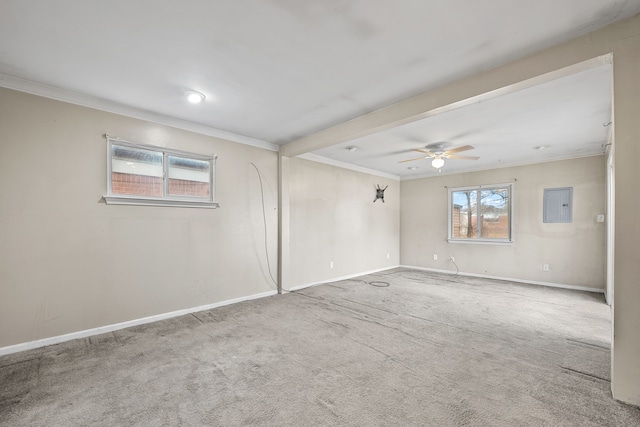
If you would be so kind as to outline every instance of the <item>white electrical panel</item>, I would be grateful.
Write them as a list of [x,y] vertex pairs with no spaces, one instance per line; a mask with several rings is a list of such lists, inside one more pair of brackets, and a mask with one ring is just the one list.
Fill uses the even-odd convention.
[[564,188],[552,188],[544,189],[543,212],[543,223],[572,223],[573,187],[566,187]]

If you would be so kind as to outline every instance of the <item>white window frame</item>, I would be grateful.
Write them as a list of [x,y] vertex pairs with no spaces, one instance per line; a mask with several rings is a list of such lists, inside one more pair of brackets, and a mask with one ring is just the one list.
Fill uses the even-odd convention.
[[[452,243],[483,244],[511,245],[514,241],[514,214],[515,186],[513,182],[506,183],[450,188],[448,188],[448,233],[447,242]],[[509,193],[509,238],[505,239],[491,238],[454,238],[452,233],[453,229],[453,193],[460,191],[496,189],[499,188],[507,188]],[[482,225],[479,217],[478,219],[479,228]],[[479,234],[482,231],[479,229]]]
[[[183,151],[145,144],[134,143],[115,137],[105,135],[107,142],[107,194],[102,197],[107,204],[120,205],[140,205],[153,206],[176,207],[218,208],[219,204],[215,200],[215,170],[217,155],[202,155]],[[115,194],[112,191],[112,146],[114,145],[147,150],[162,154],[163,158],[163,196],[161,197]],[[196,197],[180,196],[172,196],[168,195],[168,179],[169,175],[168,171],[169,165],[168,156],[177,156],[200,161],[206,161],[210,163],[209,175],[209,198],[205,199]]]

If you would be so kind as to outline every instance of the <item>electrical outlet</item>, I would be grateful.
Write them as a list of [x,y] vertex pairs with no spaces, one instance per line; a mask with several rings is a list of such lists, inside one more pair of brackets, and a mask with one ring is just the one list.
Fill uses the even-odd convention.
[[333,269],[334,268],[334,264],[333,261],[330,261],[329,265],[330,269]]
[[544,272],[545,271],[549,271],[549,264],[543,264],[542,268]]
[[438,260],[438,255],[436,254],[433,255],[433,260]]
[[451,256],[450,259],[452,262],[455,262],[455,257],[453,256]]

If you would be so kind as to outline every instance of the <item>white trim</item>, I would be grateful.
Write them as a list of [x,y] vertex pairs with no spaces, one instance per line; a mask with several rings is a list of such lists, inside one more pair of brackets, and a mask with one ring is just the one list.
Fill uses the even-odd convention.
[[603,156],[605,155],[604,151],[597,153],[584,153],[577,155],[556,156],[556,157],[541,160],[531,161],[517,162],[506,164],[497,164],[488,166],[483,168],[473,169],[465,168],[461,170],[447,171],[425,174],[406,176],[402,176],[399,180],[404,181],[441,177],[448,175],[454,175],[465,174],[502,169],[548,163],[559,161],[572,160],[591,157]]
[[396,181],[400,181],[401,177],[399,176],[371,169],[340,161],[310,153],[304,153],[296,157],[299,158],[342,168],[372,175],[386,178],[391,179]]
[[37,340],[4,347],[0,347],[0,356],[1,356],[56,344],[76,339],[89,337],[143,324],[151,323],[192,313],[211,309],[250,300],[272,296],[278,293],[274,290],[261,293],[205,305],[160,314],[109,325],[66,334]]
[[399,265],[392,266],[383,268],[364,272],[328,279],[324,281],[309,283],[290,287],[289,289],[282,289],[286,292],[290,292],[295,291],[314,286],[346,280],[357,277],[365,275],[389,270],[400,267]]
[[498,240],[476,239],[461,239],[463,238],[456,239],[450,238],[452,239],[447,239],[447,242],[453,244],[472,244],[499,245],[508,246],[514,244],[514,240],[508,241],[510,240]]
[[126,105],[101,98],[18,78],[0,73],[0,87],[11,89],[60,101],[143,120],[222,139],[272,151],[278,151],[280,146],[276,144],[214,128],[209,126]]
[[[613,304],[615,275],[614,276],[615,266],[615,148],[613,144],[614,133],[611,129],[608,141],[612,144],[608,146],[609,150],[605,168],[607,169],[606,182],[607,187],[606,194],[607,203],[606,218],[607,260],[607,269],[606,276],[607,280],[605,297],[608,304],[613,308]],[[612,322],[612,331],[613,329],[613,320]]]
[[[459,272],[458,275],[465,276],[508,281],[527,284],[566,289],[598,293],[604,293],[603,289],[588,287],[557,283],[522,279],[488,275],[471,273]],[[401,265],[398,267],[403,268],[434,272],[456,275],[456,273],[451,270],[447,270],[430,268],[407,265]]]
[[[139,325],[181,316],[187,314],[212,309],[245,301],[277,295],[276,290],[261,293],[205,305],[174,311],[95,328],[8,346],[0,347],[0,356],[21,352],[47,346],[115,331]],[[283,291],[289,292],[303,289],[309,287],[345,280],[360,276],[398,268],[403,268],[449,274],[455,274],[454,271],[406,265],[397,265],[330,279],[323,281],[294,286]],[[460,272],[459,275],[509,281],[521,283],[599,293],[605,293],[602,289],[554,283],[469,273]]]
[[221,206],[216,202],[192,200],[165,199],[140,197],[119,195],[104,195],[103,198],[108,205],[130,205],[149,206],[172,207],[206,208],[211,209],[219,208]]

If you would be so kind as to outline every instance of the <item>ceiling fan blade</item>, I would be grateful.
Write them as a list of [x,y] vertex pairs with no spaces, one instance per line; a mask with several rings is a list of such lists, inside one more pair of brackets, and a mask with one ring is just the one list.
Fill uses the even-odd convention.
[[413,151],[415,151],[426,154],[432,157],[435,157],[436,155],[436,154],[426,150],[418,149],[413,149]]
[[445,157],[452,159],[460,159],[473,160],[477,160],[481,157],[475,156],[465,156],[457,155],[453,154],[455,155],[448,155]]
[[416,158],[400,161],[397,163],[402,163],[409,162],[413,161],[420,160],[428,158],[429,157],[423,156],[422,157]]
[[463,146],[455,148],[445,151],[445,154],[455,153],[470,150],[474,149],[476,148],[470,145],[466,145],[464,146]]

